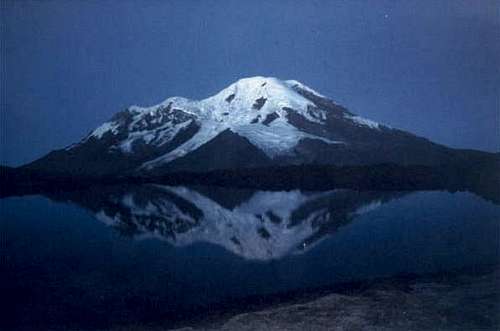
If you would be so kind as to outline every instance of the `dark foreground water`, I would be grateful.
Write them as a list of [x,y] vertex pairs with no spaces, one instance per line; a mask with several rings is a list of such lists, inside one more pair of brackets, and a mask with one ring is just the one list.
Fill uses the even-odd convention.
[[323,192],[275,192],[145,185],[141,186],[97,187],[93,190],[37,196],[13,197],[0,200],[1,234],[1,276],[2,324],[7,329],[92,329],[139,323],[159,323],[163,326],[177,326],[179,322],[206,315],[223,304],[245,305],[245,298],[263,298],[267,295],[303,291],[345,283],[406,274],[422,275],[460,270],[471,272],[500,264],[500,207],[470,193],[428,192],[361,192],[346,190]]

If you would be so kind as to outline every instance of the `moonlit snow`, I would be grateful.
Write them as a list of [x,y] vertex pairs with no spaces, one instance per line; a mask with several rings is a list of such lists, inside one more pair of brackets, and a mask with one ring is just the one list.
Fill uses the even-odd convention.
[[[149,107],[130,106],[127,111],[133,117],[126,131],[126,137],[114,146],[125,153],[131,153],[133,143],[141,139],[147,144],[161,146],[173,140],[179,132],[194,121],[200,127],[194,136],[173,150],[143,164],[144,168],[150,169],[169,162],[190,153],[209,141],[225,130],[229,130],[245,138],[271,158],[289,153],[303,138],[316,139],[329,144],[337,144],[346,142],[332,140],[302,131],[290,123],[287,117],[287,111],[291,109],[311,123],[324,124],[327,111],[316,107],[314,103],[300,94],[297,89],[325,98],[318,92],[295,80],[282,81],[276,78],[258,76],[239,80],[211,97],[199,101],[178,97],[172,97],[157,105]],[[105,123],[93,131],[89,136],[100,140],[107,131],[116,136],[119,124],[117,120]],[[343,117],[355,124],[375,129],[379,128],[378,123],[360,117],[347,115]],[[175,117],[171,113],[173,109],[193,118],[176,124]],[[153,124],[164,123],[151,129],[140,128],[147,118]],[[173,120],[165,120],[165,116],[171,116]]]

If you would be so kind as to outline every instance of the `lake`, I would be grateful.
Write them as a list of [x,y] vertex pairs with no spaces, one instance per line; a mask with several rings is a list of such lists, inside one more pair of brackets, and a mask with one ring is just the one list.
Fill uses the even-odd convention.
[[1,232],[1,288],[4,317],[2,323],[9,329],[92,329],[139,322],[172,325],[195,316],[209,315],[214,308],[224,305],[244,305],[246,300],[286,293],[306,291],[347,283],[368,281],[376,278],[473,270],[500,264],[500,206],[467,192],[421,191],[414,192],[334,190],[325,192],[236,190],[210,187],[175,187],[156,185],[94,187],[90,190],[5,198],[0,200]]

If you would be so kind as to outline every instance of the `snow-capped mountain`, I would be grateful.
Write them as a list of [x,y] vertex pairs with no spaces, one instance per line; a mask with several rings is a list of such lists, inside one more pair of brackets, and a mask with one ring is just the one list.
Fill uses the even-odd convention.
[[194,188],[157,185],[144,185],[140,186],[129,186],[107,187],[66,194],[63,198],[74,202],[92,212],[97,219],[123,233],[139,239],[159,239],[180,247],[198,243],[209,243],[220,246],[233,253],[247,259],[262,260],[277,259],[287,255],[301,253],[311,248],[362,214],[371,212],[392,199],[401,197],[403,193],[393,192],[378,192],[342,190],[308,193],[297,190],[289,191],[244,191],[220,188],[218,193],[215,188],[203,191],[203,187]]
[[204,171],[218,169],[256,167],[297,164],[370,164],[390,162],[401,164],[438,164],[447,162],[456,156],[453,150],[408,133],[372,121],[356,115],[300,82],[266,77],[253,77],[239,80],[215,95],[202,100],[191,100],[179,97],[172,97],[155,106],[145,107],[132,106],[118,113],[79,142],[64,149],[53,152],[26,166],[33,169],[64,173],[90,175],[123,174],[160,174],[171,171]]

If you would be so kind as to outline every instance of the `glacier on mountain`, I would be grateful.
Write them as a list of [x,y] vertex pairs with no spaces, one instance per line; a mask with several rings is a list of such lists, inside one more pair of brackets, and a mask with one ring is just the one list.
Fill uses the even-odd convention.
[[[140,168],[149,169],[166,164],[193,151],[214,138],[223,131],[229,130],[245,138],[271,158],[289,153],[300,141],[306,138],[318,140],[328,144],[345,144],[345,141],[331,139],[301,130],[290,123],[288,115],[291,110],[309,122],[320,125],[324,124],[328,110],[318,107],[299,91],[304,91],[317,97],[326,98],[319,93],[296,80],[282,81],[276,78],[259,76],[241,79],[214,95],[202,100],[192,100],[180,97],[172,97],[155,106],[147,107],[131,106],[125,111],[130,118],[127,123],[120,119],[113,119],[96,128],[86,139],[90,137],[101,139],[107,132],[116,136],[121,129],[126,135],[112,147],[124,153],[132,153],[134,144],[142,142],[156,146],[162,146],[172,141],[181,130],[185,129],[191,124],[197,125],[198,130],[192,137],[172,150],[145,162]],[[354,124],[374,129],[380,128],[378,123],[347,113],[343,116]]]

